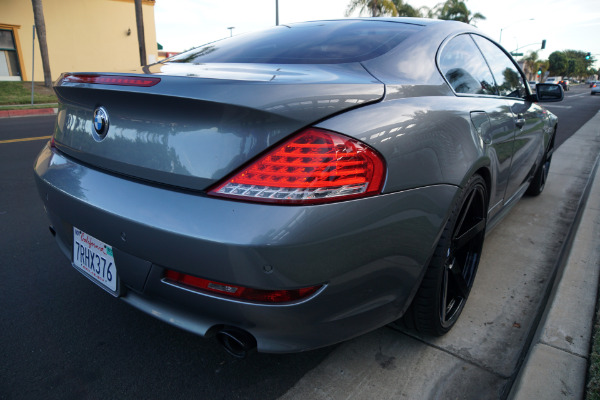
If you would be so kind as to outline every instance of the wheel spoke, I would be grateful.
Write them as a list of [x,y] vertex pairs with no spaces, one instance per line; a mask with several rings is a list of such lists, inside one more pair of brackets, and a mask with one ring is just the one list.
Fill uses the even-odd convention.
[[485,218],[479,218],[478,222],[461,235],[454,238],[453,242],[453,246],[455,251],[459,250],[469,243],[476,237],[484,231],[486,226],[486,222]]
[[454,289],[456,289],[457,293],[462,299],[466,299],[469,292],[469,288],[464,276],[462,269],[454,267],[449,269],[450,275],[449,273],[449,277],[453,285]]
[[542,184],[544,184],[546,183],[549,172],[550,166],[550,159],[547,159],[546,163],[544,164],[542,178]]
[[448,293],[449,277],[449,272],[448,274],[449,269],[448,267],[444,268],[442,283],[442,290],[440,302],[441,323],[446,323],[446,317],[448,313],[447,306]]
[[464,223],[465,219],[467,216],[474,198],[476,194],[476,190],[473,190],[469,195],[469,196],[462,209],[456,224],[454,232],[461,232],[463,223]]

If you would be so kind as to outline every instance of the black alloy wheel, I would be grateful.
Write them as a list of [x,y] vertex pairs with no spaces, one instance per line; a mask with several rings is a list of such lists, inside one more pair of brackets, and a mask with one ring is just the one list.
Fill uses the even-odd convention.
[[412,326],[421,333],[440,336],[449,331],[456,322],[465,305],[474,281],[481,255],[486,230],[488,197],[484,179],[478,175],[474,175],[465,186],[452,212],[440,239],[422,283],[405,318],[407,326]]
[[527,190],[526,189],[526,194],[530,196],[537,196],[542,193],[545,187],[549,172],[553,153],[554,149],[554,136],[548,148],[545,152],[544,157],[542,162],[536,171],[533,177]]

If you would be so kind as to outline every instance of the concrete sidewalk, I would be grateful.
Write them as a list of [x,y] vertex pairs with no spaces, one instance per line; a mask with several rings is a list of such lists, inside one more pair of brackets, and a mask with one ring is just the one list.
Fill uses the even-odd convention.
[[[599,157],[591,174],[587,192],[582,200],[580,218],[575,224],[570,250],[566,262],[557,277],[555,286],[527,357],[511,394],[513,400],[544,399],[583,399],[585,392],[586,379],[599,278],[600,262],[600,178]],[[577,133],[577,137],[569,145],[575,149],[580,146],[585,146],[589,141],[600,140],[600,112]]]
[[524,197],[499,225],[487,236],[482,259],[472,293],[456,326],[446,336],[439,338],[424,337],[410,331],[383,328],[339,345],[319,366],[309,372],[279,399],[285,400],[390,399],[540,399],[582,399],[584,391],[590,340],[595,308],[600,263],[600,181],[597,162],[600,151],[600,112],[555,152],[548,183],[543,194],[536,198]]

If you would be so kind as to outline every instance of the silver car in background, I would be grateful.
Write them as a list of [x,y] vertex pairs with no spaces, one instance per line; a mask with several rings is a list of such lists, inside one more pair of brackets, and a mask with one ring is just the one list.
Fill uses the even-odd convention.
[[330,345],[370,331],[401,318],[421,334],[442,335],[455,324],[473,285],[486,233],[523,194],[539,195],[544,188],[552,156],[557,118],[537,103],[563,99],[559,85],[539,84],[533,93],[516,63],[501,47],[469,25],[456,22],[399,18],[307,22],[277,27],[204,45],[136,72],[110,73],[64,73],[54,86],[60,102],[54,136],[35,161],[36,181],[59,247],[77,270],[109,293],[159,319],[205,337],[216,336],[230,353],[242,357],[255,348],[263,352],[296,352]]

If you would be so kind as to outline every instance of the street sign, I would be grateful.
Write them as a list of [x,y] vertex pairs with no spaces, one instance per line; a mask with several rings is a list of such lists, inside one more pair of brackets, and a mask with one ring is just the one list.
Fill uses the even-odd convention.
[[512,52],[511,55],[516,57],[521,56],[523,56],[523,53],[518,53]]

